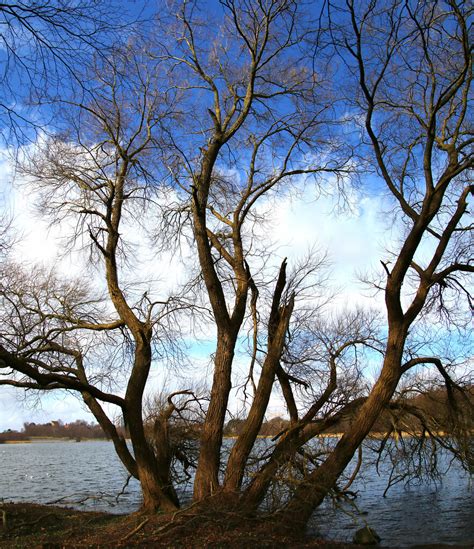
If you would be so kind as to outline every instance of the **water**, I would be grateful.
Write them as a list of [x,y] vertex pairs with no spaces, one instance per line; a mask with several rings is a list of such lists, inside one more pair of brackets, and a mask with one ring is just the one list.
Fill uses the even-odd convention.
[[79,443],[73,442],[52,442],[24,444],[12,444],[0,445],[0,499],[17,502],[26,501],[42,503],[55,503],[74,506],[89,510],[125,513],[136,511],[140,504],[140,488],[136,479],[131,479],[124,494],[117,498],[127,479],[127,473],[116,455],[112,444],[105,441],[87,441]]
[[[335,509],[328,503],[314,515],[309,527],[310,531],[330,539],[350,541],[355,531],[366,524],[375,529],[382,539],[382,545],[395,546],[404,546],[427,543],[474,543],[474,509],[473,488],[467,475],[455,466],[444,475],[442,483],[412,486],[407,488],[400,484],[391,489],[386,498],[381,498],[386,485],[386,477],[377,475],[374,468],[366,470],[363,478],[357,480],[350,488],[359,493],[355,502],[364,515],[356,517],[350,505],[343,505],[344,509]],[[56,503],[91,510],[125,513],[136,511],[140,504],[140,491],[138,482],[132,479],[123,494],[116,498],[123,488],[127,475],[115,454],[112,444],[104,441],[78,442],[53,442],[28,444],[0,445],[0,501],[32,501],[42,503]]]
[[441,481],[413,485],[397,484],[388,491],[387,496],[383,497],[387,482],[388,475],[383,473],[379,476],[374,466],[370,466],[363,472],[363,478],[357,478],[350,489],[357,492],[357,498],[352,503],[327,502],[313,515],[310,527],[311,531],[327,539],[342,541],[351,541],[356,530],[367,525],[374,529],[382,539],[381,545],[397,546],[401,547],[424,543],[472,544],[474,549],[474,503],[472,482],[468,474],[458,466],[454,465],[443,476]]

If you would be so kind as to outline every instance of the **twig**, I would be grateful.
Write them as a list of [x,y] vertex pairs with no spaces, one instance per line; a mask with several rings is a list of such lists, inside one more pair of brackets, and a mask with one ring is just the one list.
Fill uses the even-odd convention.
[[122,539],[123,542],[127,541],[133,536],[137,533],[149,522],[150,518],[147,518],[138,525],[138,526],[125,536]]
[[120,492],[117,494],[115,499],[117,504],[120,497],[121,496],[125,493],[126,488],[127,488],[130,481],[132,477],[133,476],[129,474],[127,477],[126,481],[123,486]]
[[355,468],[351,476],[345,486],[343,487],[342,492],[347,492],[350,487],[353,483],[359,472],[362,465],[362,444],[358,449],[358,460]]
[[[107,504],[113,507],[118,503],[117,499],[124,493],[125,488],[128,483],[126,483],[121,492],[116,496],[104,492],[100,492],[96,494],[89,495],[85,495],[80,493],[68,495],[55,500],[46,501],[46,505],[58,505],[56,504],[65,505],[63,504],[72,505],[81,505],[90,500],[93,501],[98,501],[105,500]],[[112,500],[117,501],[114,504]]]
[[[173,514],[171,518],[167,523],[160,527],[156,530],[156,533],[160,533],[165,531],[168,528],[172,527],[175,520],[177,516],[188,513],[190,509],[198,505],[201,502],[194,502],[189,506],[183,509],[179,509],[173,513]],[[195,517],[191,517],[191,521],[193,518]]]

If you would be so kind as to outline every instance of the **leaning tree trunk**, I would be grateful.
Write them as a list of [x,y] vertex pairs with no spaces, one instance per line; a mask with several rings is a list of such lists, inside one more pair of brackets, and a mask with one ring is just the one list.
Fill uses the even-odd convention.
[[[391,346],[389,337],[389,344],[381,373],[374,387],[349,430],[343,435],[339,442],[323,464],[314,471],[296,490],[294,495],[288,504],[280,513],[284,518],[285,523],[292,526],[304,527],[317,507],[334,487],[339,477],[343,472],[366,437],[385,406],[393,396],[399,381],[401,373],[401,361],[403,344],[400,348],[400,339],[395,337],[398,341]],[[403,334],[399,334],[403,338]]]
[[366,401],[366,397],[360,397],[349,403],[340,411],[337,414],[330,416],[322,421],[305,423],[295,426],[285,433],[268,460],[258,472],[254,476],[242,495],[241,500],[242,505],[251,510],[256,511],[263,501],[267,491],[281,466],[287,463],[298,451],[301,447],[316,436],[326,431],[327,429],[336,425],[346,417],[352,417],[354,414],[362,405]]
[[280,361],[294,304],[294,295],[289,299],[288,303],[280,305],[283,292],[286,285],[286,259],[282,263],[274,294],[268,329],[268,342],[267,355],[264,362],[257,389],[249,413],[242,430],[229,456],[223,490],[230,494],[239,492],[243,479],[246,464],[262,424],[266,412],[277,370],[280,365]]
[[107,437],[111,439],[114,445],[115,450],[118,456],[130,475],[137,479],[139,478],[137,464],[128,447],[125,439],[118,431],[115,425],[113,424],[105,413],[100,404],[87,392],[83,392],[82,395],[84,401],[102,428]]

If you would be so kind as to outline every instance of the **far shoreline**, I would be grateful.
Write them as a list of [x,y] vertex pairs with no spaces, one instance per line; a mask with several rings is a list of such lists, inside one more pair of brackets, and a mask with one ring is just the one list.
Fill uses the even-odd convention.
[[102,442],[110,442],[110,439],[104,438],[82,438],[78,440],[74,438],[64,437],[30,437],[27,439],[10,439],[0,440],[0,444],[10,445],[15,444],[27,444],[44,443],[67,442],[74,442],[78,443],[83,442],[89,442],[93,441]]
[[[111,439],[106,438],[88,437],[39,437],[31,436],[24,439],[17,438],[7,439],[0,439],[0,445],[5,444],[45,443],[64,442],[88,442],[92,441],[105,442],[111,442]],[[421,437],[422,433],[415,432],[411,433],[406,431],[402,431],[390,435],[390,438],[396,440],[415,437]],[[337,433],[327,433],[318,435],[314,438],[323,439],[340,439],[344,434],[342,431]],[[371,432],[366,439],[379,440],[383,440],[387,435],[387,433],[381,432]],[[431,434],[426,432],[423,436],[427,438],[431,436],[442,437],[442,438],[451,436],[450,434],[441,430]],[[257,438],[262,439],[276,439],[278,435],[258,435]],[[239,435],[224,435],[223,439],[228,439],[232,440],[237,439]],[[470,434],[474,437],[474,431]],[[125,440],[131,440],[127,436]]]

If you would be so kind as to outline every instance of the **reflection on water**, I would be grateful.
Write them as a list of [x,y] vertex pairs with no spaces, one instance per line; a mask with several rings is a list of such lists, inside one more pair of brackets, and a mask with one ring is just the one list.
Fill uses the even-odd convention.
[[[357,517],[352,506],[345,503],[344,509],[333,509],[329,502],[313,516],[309,531],[342,541],[351,540],[355,530],[367,524],[374,528],[382,538],[382,545],[401,546],[426,543],[474,543],[474,510],[473,489],[468,477],[456,468],[452,468],[443,478],[442,483],[416,486],[409,488],[399,485],[391,489],[385,499],[381,497],[386,485],[386,477],[377,475],[374,468],[366,470],[363,478],[357,480],[351,488],[359,493],[355,502],[364,515]],[[0,501],[33,501],[41,503],[57,502],[86,509],[123,513],[135,511],[140,503],[140,493],[138,483],[132,479],[125,492],[117,500],[117,495],[122,491],[127,475],[115,454],[112,443],[98,441],[76,443],[72,442],[62,442],[4,445],[0,445]]]

